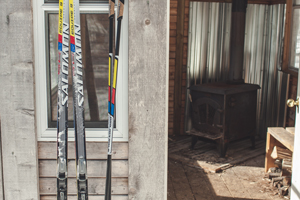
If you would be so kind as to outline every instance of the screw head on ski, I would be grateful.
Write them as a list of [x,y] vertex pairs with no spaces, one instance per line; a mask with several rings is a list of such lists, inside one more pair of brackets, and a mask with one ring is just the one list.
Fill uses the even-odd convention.
[[67,200],[67,158],[68,136],[68,79],[69,41],[69,0],[59,0],[59,11],[58,34],[58,91],[57,114],[57,199],[62,200]]
[[111,200],[111,160],[112,150],[113,132],[114,124],[115,102],[116,92],[117,76],[118,62],[119,52],[120,40],[121,26],[121,22],[123,17],[124,5],[124,0],[119,0],[118,4],[117,33],[115,53],[115,57],[113,60],[113,34],[114,18],[115,12],[114,14],[115,0],[110,0],[109,3],[110,7],[109,20],[109,67],[108,90],[108,149],[107,168],[106,177],[105,196],[105,200]]

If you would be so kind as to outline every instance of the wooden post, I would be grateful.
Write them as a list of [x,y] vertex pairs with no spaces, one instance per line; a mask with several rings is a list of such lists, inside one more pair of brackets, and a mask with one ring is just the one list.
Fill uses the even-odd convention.
[[3,176],[2,171],[3,173],[2,162],[3,159],[2,154],[2,145],[1,130],[1,115],[0,117],[0,200],[3,200],[4,199],[3,186]]
[[177,15],[176,46],[175,68],[175,75],[174,96],[174,113],[173,118],[174,116],[174,122],[173,133],[177,135],[181,134],[181,124],[182,92],[182,77],[183,55],[183,50],[184,28],[184,20],[185,14],[184,16],[185,6],[185,0],[178,0],[177,11]]
[[129,0],[129,29],[128,39],[129,51],[129,75],[128,81],[129,93],[128,91],[129,104],[129,199],[144,199],[167,200],[167,172],[168,112],[168,91],[169,45],[169,15],[170,1],[153,0],[151,1]]
[[[0,34],[0,53],[1,57],[0,70],[0,82],[1,88],[0,93],[1,133],[2,155],[4,159],[2,160],[3,176],[4,199],[22,200],[29,199],[35,200],[39,199],[39,192],[37,150],[37,140],[35,126],[35,111],[33,57],[33,26],[32,9],[30,1],[16,1],[0,1],[0,12],[3,16],[0,25],[1,29]],[[38,67],[46,67],[44,66],[35,66]]]

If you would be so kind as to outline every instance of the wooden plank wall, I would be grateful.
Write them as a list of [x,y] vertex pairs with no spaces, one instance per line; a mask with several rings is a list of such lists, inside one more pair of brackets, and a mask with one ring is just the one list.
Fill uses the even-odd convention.
[[169,64],[168,60],[169,54],[169,0],[165,1],[159,0],[146,1],[136,0],[129,0],[129,39],[128,43],[129,49],[129,77],[128,81],[129,123],[129,199],[143,200],[148,199],[162,200],[167,198],[167,162],[168,156],[167,152],[168,138],[168,74]]
[[31,1],[15,0],[16,1],[2,0],[0,3],[0,10],[1,16],[0,25],[1,29],[0,34],[0,83],[1,87],[0,92],[0,100],[1,104],[0,108],[1,122],[1,147],[3,159],[1,160],[3,175],[3,194],[0,199],[13,200],[22,200],[27,199],[34,200],[38,200],[38,179],[37,156],[37,144],[35,128],[34,101],[34,85],[33,44],[33,35],[32,12]]
[[[107,148],[107,142],[87,142],[87,166],[89,199],[93,200],[104,199],[106,170]],[[52,200],[56,199],[56,169],[57,167],[56,142],[39,142],[38,145],[39,173],[39,187],[41,200]],[[128,198],[128,142],[113,142],[112,169],[112,200],[127,200]],[[69,142],[68,147],[68,193],[71,200],[76,198],[76,183],[75,160],[75,146],[74,142]]]

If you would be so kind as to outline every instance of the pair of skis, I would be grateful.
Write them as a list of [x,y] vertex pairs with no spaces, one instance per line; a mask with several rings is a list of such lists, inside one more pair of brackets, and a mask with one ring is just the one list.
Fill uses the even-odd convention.
[[[83,72],[81,46],[80,20],[79,5],[79,0],[59,0],[59,16],[58,39],[58,99],[57,134],[57,200],[67,200],[67,166],[68,122],[68,81],[69,39],[70,37],[73,93],[74,119],[76,161],[77,196],[79,200],[88,200],[87,168],[86,155],[85,130],[84,123],[84,110],[83,105],[84,101],[83,92]],[[115,54],[113,59],[113,34],[115,0],[109,0],[110,7],[109,22],[109,67],[108,100],[108,151],[107,168],[105,194],[105,200],[111,200],[111,161],[115,106],[116,87],[119,52],[121,27],[121,22],[123,17],[124,5],[124,0],[119,0],[118,6],[117,31]]]
[[116,92],[117,80],[118,62],[119,56],[120,36],[121,34],[121,24],[123,16],[124,6],[124,0],[119,0],[118,5],[117,29],[116,40],[115,55],[113,59],[113,50],[114,22],[115,10],[114,12],[115,4],[115,0],[109,0],[109,67],[108,90],[108,146],[107,169],[106,175],[105,196],[105,200],[111,200],[111,161],[112,151],[113,131],[114,125],[115,103]]
[[83,89],[83,68],[82,63],[81,38],[79,4],[79,0],[59,0],[58,45],[58,101],[57,124],[57,200],[67,200],[67,164],[68,162],[67,157],[68,135],[68,83],[69,49],[69,38],[70,40],[72,74],[73,94],[74,120],[75,140],[76,160],[77,195],[79,200],[87,200],[88,198],[87,166],[86,157],[85,129],[84,122],[84,110],[83,106],[84,102]]

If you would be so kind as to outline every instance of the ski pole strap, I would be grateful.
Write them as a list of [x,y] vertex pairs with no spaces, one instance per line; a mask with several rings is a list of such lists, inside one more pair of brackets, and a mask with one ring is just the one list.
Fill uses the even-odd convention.
[[120,17],[121,19],[123,17],[124,5],[124,0],[119,0],[118,7],[118,21]]
[[115,0],[109,0],[109,4],[110,8],[109,13],[109,17],[113,17],[114,14]]

